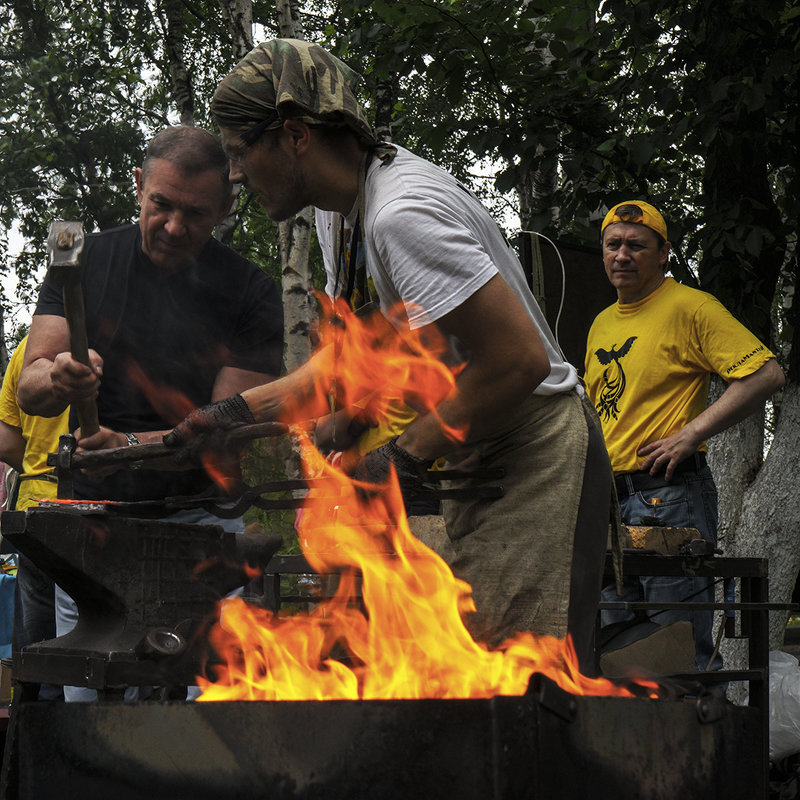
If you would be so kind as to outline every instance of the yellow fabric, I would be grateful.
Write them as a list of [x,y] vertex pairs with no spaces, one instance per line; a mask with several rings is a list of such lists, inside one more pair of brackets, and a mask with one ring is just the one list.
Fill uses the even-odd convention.
[[[385,414],[387,418],[386,422],[366,430],[359,438],[357,444],[359,455],[363,456],[367,453],[380,447],[403,432],[418,415],[418,414],[407,406],[400,403],[387,407]],[[435,470],[444,470],[445,459],[443,457],[436,460],[429,469]]]
[[59,435],[68,432],[68,408],[57,417],[49,418],[27,415],[19,408],[16,398],[18,384],[23,362],[27,337],[25,337],[11,358],[0,391],[0,420],[9,425],[20,429],[25,443],[22,478],[28,478],[20,483],[16,509],[23,510],[35,505],[38,498],[55,498],[57,484],[53,481],[29,479],[46,473],[53,474],[53,469],[47,466],[47,454],[57,450]]
[[637,454],[638,447],[671,435],[685,426],[706,407],[710,373],[717,373],[727,381],[742,378],[755,372],[774,356],[755,336],[742,325],[711,295],[680,284],[668,277],[657,290],[637,303],[610,306],[597,316],[588,335],[585,369],[587,391],[599,414],[614,473],[636,471],[643,461]]
[[369,429],[362,434],[358,441],[358,448],[361,455],[365,454],[381,446],[402,433],[415,418],[417,414],[407,406],[399,404],[390,406],[386,411],[387,421]]

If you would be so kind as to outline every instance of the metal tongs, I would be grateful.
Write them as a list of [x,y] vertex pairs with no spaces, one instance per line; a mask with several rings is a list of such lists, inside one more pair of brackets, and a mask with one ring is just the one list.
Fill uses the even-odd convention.
[[[263,510],[292,509],[303,507],[306,497],[264,497],[270,495],[331,487],[331,500],[339,496],[336,481],[322,477],[272,481],[253,486],[241,483],[241,490],[234,496],[225,497],[217,493],[169,497],[159,500],[87,502],[75,505],[75,512],[83,507],[96,513],[145,511],[148,507],[155,513],[164,508],[201,508],[221,518],[234,518],[240,516],[252,505]],[[170,448],[160,442],[128,445],[124,447],[76,452],[77,441],[70,433],[60,436],[58,453],[48,455],[47,465],[55,466],[59,487],[59,499],[73,498],[73,470],[115,466],[137,466],[142,462],[176,455],[181,449]],[[425,486],[414,493],[413,497],[426,499],[497,498],[504,494],[503,486],[484,483],[504,478],[504,470],[499,468],[479,468],[472,470],[429,470],[425,477]],[[226,433],[230,441],[236,442],[287,434],[290,427],[281,423],[269,422],[236,427]],[[69,504],[40,503],[40,508],[67,508]],[[445,481],[457,481],[462,485],[444,488],[437,485]]]

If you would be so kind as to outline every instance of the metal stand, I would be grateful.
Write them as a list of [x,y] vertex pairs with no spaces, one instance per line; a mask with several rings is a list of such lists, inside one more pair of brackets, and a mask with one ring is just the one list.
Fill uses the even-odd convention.
[[[670,675],[673,679],[706,685],[738,681],[748,681],[749,705],[758,709],[761,732],[759,753],[754,754],[764,777],[764,797],[767,797],[769,761],[769,698],[768,689],[769,639],[769,611],[785,611],[796,608],[796,604],[768,603],[768,560],[756,558],[731,558],[711,556],[669,556],[651,553],[635,553],[625,552],[623,567],[626,576],[697,577],[738,579],[740,602],[701,603],[689,601],[678,603],[638,602],[602,602],[599,609],[638,611],[667,610],[720,610],[733,613],[726,621],[726,638],[748,639],[748,667],[742,670],[723,670]],[[614,583],[612,559],[609,553],[606,558],[606,584]]]

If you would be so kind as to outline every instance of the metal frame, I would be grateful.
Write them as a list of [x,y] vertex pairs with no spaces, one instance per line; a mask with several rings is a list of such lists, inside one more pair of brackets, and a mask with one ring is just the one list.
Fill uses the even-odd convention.
[[[741,601],[737,603],[725,602],[714,603],[685,601],[679,602],[610,601],[600,603],[600,610],[718,610],[740,612],[740,635],[734,635],[730,620],[726,621],[726,637],[748,639],[749,666],[748,670],[732,670],[709,673],[693,673],[683,676],[704,683],[718,683],[722,681],[750,681],[750,704],[760,706],[766,702],[766,686],[768,659],[769,611],[789,610],[793,604],[772,604],[768,602],[768,559],[671,556],[649,553],[625,553],[623,563],[625,576],[739,578]],[[606,556],[605,584],[613,584],[613,568],[610,555]]]
[[[723,670],[706,673],[674,674],[666,677],[703,686],[738,681],[747,681],[749,685],[749,705],[758,710],[761,749],[760,762],[763,766],[765,795],[767,790],[769,757],[768,739],[769,721],[768,673],[769,653],[769,611],[796,609],[797,605],[768,603],[768,560],[757,558],[734,558],[690,555],[668,556],[652,553],[633,553],[626,551],[623,562],[624,573],[628,576],[676,576],[691,575],[701,577],[738,579],[740,602],[701,603],[688,601],[683,603],[604,602],[599,605],[601,609],[650,610],[681,608],[733,611],[739,618],[739,634],[735,634],[731,619],[726,621],[727,638],[743,638],[748,640],[748,668],[743,670]],[[316,574],[303,555],[275,555],[265,569],[262,603],[277,612],[283,602],[301,599],[281,596],[280,577],[287,574]],[[613,584],[613,565],[611,553],[607,553],[605,565],[606,583]]]
[[[765,736],[767,640],[767,561],[758,559],[707,559],[690,565],[698,574],[742,578],[742,603],[705,605],[738,610],[750,642],[751,668],[731,679],[751,680],[751,708],[735,707],[712,695],[699,694],[694,705],[685,701],[628,705],[636,699],[561,697],[558,691],[484,701],[442,701],[326,703],[218,703],[62,704],[56,708],[17,697],[17,712],[22,715],[17,750],[27,760],[17,763],[6,748],[0,791],[3,800],[22,800],[24,796],[59,797],[85,797],[101,776],[105,787],[121,798],[141,797],[145,785],[155,798],[195,798],[208,788],[208,774],[192,777],[197,768],[196,754],[207,745],[205,738],[161,760],[173,771],[152,775],[152,736],[162,736],[164,750],[198,731],[207,732],[218,715],[221,743],[237,727],[261,744],[252,763],[243,762],[235,776],[221,771],[220,786],[214,786],[215,797],[245,797],[256,781],[261,792],[272,781],[281,792],[286,792],[285,731],[301,730],[297,763],[306,764],[307,780],[319,780],[323,769],[350,765],[353,752],[364,758],[361,740],[351,742],[354,730],[380,748],[373,761],[392,779],[386,797],[408,797],[407,787],[396,788],[397,775],[410,775],[417,789],[421,775],[439,781],[450,756],[431,749],[431,743],[458,743],[463,752],[465,721],[452,710],[477,708],[480,712],[472,723],[481,744],[492,733],[483,750],[469,751],[468,765],[490,765],[491,792],[482,782],[484,772],[467,775],[463,797],[551,797],[556,790],[571,796],[585,796],[603,786],[619,798],[707,796],[711,786],[725,785],[725,794],[746,786],[747,797],[767,798]],[[317,574],[302,555],[276,555],[265,567],[262,602],[276,609],[288,598],[280,596],[281,574]],[[683,574],[687,558],[631,555],[625,561],[626,574]],[[656,725],[664,725],[664,739],[673,747],[671,760],[629,757],[639,743],[647,740]],[[375,796],[362,766],[341,775],[336,770],[321,783],[348,787],[352,771],[362,794],[345,792],[338,796]],[[605,748],[595,762],[589,746],[602,741],[610,726],[623,738],[611,763]],[[346,749],[339,758],[319,760],[327,750],[306,745],[325,731],[332,731],[331,742]],[[440,714],[447,730],[420,741],[419,730],[430,731],[433,713]],[[421,744],[421,752],[432,764],[429,771],[418,756],[410,759],[415,768],[409,771],[406,744]],[[410,714],[413,734],[397,747],[397,726]],[[124,750],[112,745],[108,758],[103,747],[112,731],[124,731]],[[65,741],[81,741],[77,761],[60,754]],[[753,751],[764,759],[763,794],[759,774],[751,772]],[[226,765],[243,760],[239,743],[234,759],[223,749],[220,756]],[[692,766],[699,752],[704,752],[704,769],[695,771]],[[59,751],[59,759],[41,759],[37,747],[48,753]],[[191,754],[188,764],[177,763],[182,752]],[[389,752],[402,754],[400,761],[386,761]],[[269,752],[277,753],[278,764],[267,761]],[[516,764],[527,765],[528,772],[517,773]],[[25,795],[37,780],[36,795]],[[147,735],[130,736],[131,727]],[[204,752],[205,763],[218,755]],[[543,701],[555,693],[558,703]],[[298,729],[298,715],[308,716]],[[507,717],[514,729],[501,724]],[[88,755],[97,763],[85,764]],[[131,790],[132,774],[138,782]],[[662,772],[650,775],[656,765]]]
[[[769,693],[768,676],[769,654],[769,611],[785,611],[797,608],[797,604],[768,603],[768,558],[736,558],[709,556],[670,556],[653,553],[632,553],[626,550],[623,560],[623,571],[626,576],[649,576],[670,577],[683,576],[738,579],[740,602],[695,602],[689,601],[672,603],[658,602],[600,602],[600,610],[658,610],[679,609],[732,611],[739,616],[739,634],[735,633],[735,619],[726,619],[726,638],[748,639],[748,668],[741,670],[725,670],[669,675],[673,679],[698,683],[704,685],[740,681],[748,681],[748,704],[758,710],[761,729],[761,762],[764,766],[765,797],[768,784],[769,750]],[[612,557],[606,554],[606,584],[614,584]]]

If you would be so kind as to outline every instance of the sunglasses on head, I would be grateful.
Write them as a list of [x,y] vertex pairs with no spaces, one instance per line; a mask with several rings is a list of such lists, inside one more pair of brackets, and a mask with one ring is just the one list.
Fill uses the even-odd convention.
[[615,210],[614,215],[624,222],[637,222],[644,217],[644,213],[638,205],[632,204],[624,204]]

